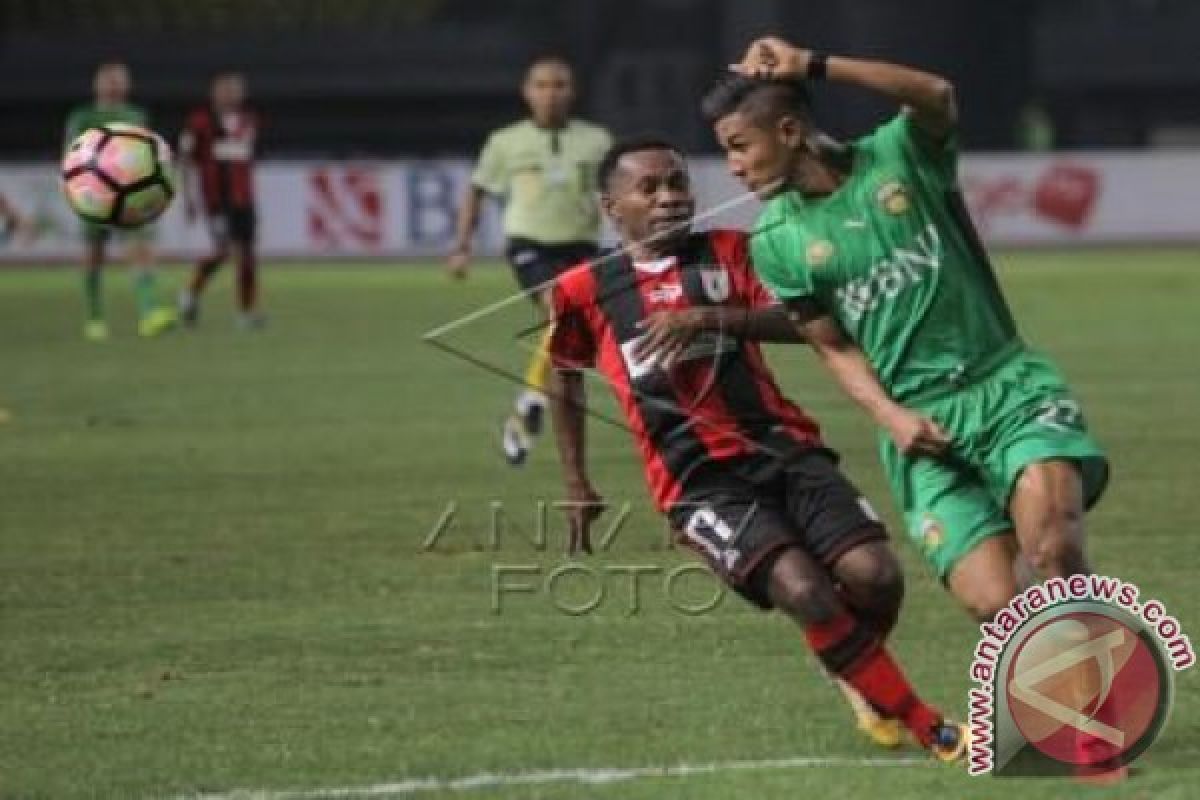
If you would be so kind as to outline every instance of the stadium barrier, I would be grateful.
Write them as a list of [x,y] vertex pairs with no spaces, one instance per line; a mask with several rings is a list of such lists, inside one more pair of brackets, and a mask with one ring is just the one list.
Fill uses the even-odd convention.
[[[1002,246],[1048,246],[1119,243],[1198,243],[1200,234],[1200,153],[1074,153],[1047,155],[971,155],[964,158],[959,175],[965,198],[984,240]],[[338,259],[434,257],[447,251],[453,232],[456,204],[469,174],[469,164],[460,160],[412,160],[379,162],[264,162],[257,171],[261,250],[263,257]],[[37,238],[29,243],[16,236],[0,247],[0,263],[75,259],[78,254],[78,224],[59,196],[55,167],[47,164],[0,164],[0,193],[36,222]],[[757,207],[727,174],[720,159],[708,158],[693,162],[693,175],[706,225],[748,226]],[[203,225],[186,223],[182,203],[176,202],[156,228],[160,248],[169,256],[192,256],[206,249],[208,235]],[[485,214],[477,242],[478,255],[498,255],[502,248],[498,213],[493,205]]]

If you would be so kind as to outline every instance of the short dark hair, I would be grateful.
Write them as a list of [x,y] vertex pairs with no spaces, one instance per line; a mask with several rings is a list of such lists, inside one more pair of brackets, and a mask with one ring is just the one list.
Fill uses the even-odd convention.
[[597,169],[597,184],[601,192],[606,192],[619,164],[620,159],[629,154],[639,152],[655,150],[664,150],[672,152],[684,158],[684,153],[680,148],[666,139],[655,135],[644,135],[622,139],[612,145],[602,158]]
[[744,113],[756,122],[773,122],[788,112],[806,120],[811,118],[811,98],[805,81],[795,79],[773,78],[759,78],[733,73],[720,79],[708,93],[702,103],[703,114],[709,122],[714,123],[726,116],[739,111]]
[[557,53],[549,52],[540,54],[533,58],[528,64],[525,71],[526,78],[537,67],[545,65],[554,65],[559,66],[572,73],[574,72],[573,67],[569,60],[564,56]]

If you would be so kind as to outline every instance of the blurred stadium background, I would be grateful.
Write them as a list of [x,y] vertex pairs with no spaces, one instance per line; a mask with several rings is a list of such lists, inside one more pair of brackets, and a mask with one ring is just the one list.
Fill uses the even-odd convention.
[[[498,260],[463,284],[447,282],[437,263],[451,244],[454,208],[486,132],[523,114],[516,85],[532,56],[560,52],[577,67],[580,114],[622,133],[659,131],[689,149],[706,205],[736,196],[697,109],[700,93],[753,36],[771,30],[824,51],[895,60],[937,70],[957,82],[963,119],[963,187],[1025,329],[1064,364],[1116,466],[1114,487],[1090,523],[1096,564],[1162,598],[1187,627],[1200,623],[1193,536],[1200,397],[1195,354],[1200,345],[1200,4],[1189,0],[639,0],[0,0],[0,193],[36,222],[37,239],[0,244],[0,799],[232,797],[297,798],[434,795],[456,777],[586,768],[585,779],[477,788],[486,797],[786,797],[806,791],[855,797],[1074,797],[1078,788],[1039,782],[982,783],[911,759],[878,768],[787,628],[729,600],[707,616],[681,615],[653,581],[638,614],[626,610],[627,584],[602,571],[605,565],[675,568],[688,557],[665,549],[624,433],[594,424],[593,459],[601,490],[633,509],[619,540],[571,585],[547,588],[563,533],[550,511],[550,549],[534,547],[540,501],[555,501],[560,486],[549,446],[520,473],[505,467],[492,442],[511,387],[420,343],[421,333],[509,294],[513,282]],[[55,185],[65,112],[88,97],[95,64],[116,58],[131,65],[137,101],[171,142],[216,71],[243,70],[264,123],[258,193],[268,330],[256,338],[235,332],[219,299],[200,329],[147,343],[121,331],[103,347],[80,340],[77,273],[80,237]],[[918,683],[947,707],[963,707],[974,632],[902,542],[910,590],[896,645]],[[800,351],[772,352],[786,386],[818,416],[869,494],[887,505],[868,426]],[[1131,784],[1087,796],[1195,798],[1200,692],[1189,672],[1180,676],[1174,720]],[[833,134],[864,132],[890,111],[870,96],[822,86],[816,112]],[[530,319],[526,307],[466,329],[463,344],[519,372],[523,354],[511,336]],[[174,207],[157,233],[168,263],[180,266],[208,244]],[[495,565],[520,565],[534,588],[493,611]],[[668,776],[658,766],[760,761],[767,766]],[[590,598],[599,584],[608,594],[594,614],[569,616],[559,606]],[[501,235],[493,212],[480,232],[480,254],[498,256]],[[649,774],[606,785],[604,769],[629,767]],[[128,310],[123,283],[111,280],[113,309]],[[504,530],[498,550],[489,543],[499,508]],[[680,591],[693,600],[712,590],[701,581]],[[748,221],[749,203],[723,219]]]

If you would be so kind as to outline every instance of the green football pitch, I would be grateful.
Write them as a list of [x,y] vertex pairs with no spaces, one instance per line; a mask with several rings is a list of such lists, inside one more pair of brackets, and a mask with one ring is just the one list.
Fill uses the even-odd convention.
[[[483,268],[454,285],[432,266],[350,266],[266,267],[263,287],[271,325],[256,335],[234,329],[228,274],[213,287],[200,328],[148,341],[134,337],[128,276],[114,270],[107,285],[113,340],[99,346],[82,340],[79,279],[72,270],[0,270],[0,450],[0,799],[241,797],[265,800],[372,797],[591,798],[791,798],[1076,797],[1194,798],[1200,795],[1200,685],[1195,671],[1178,674],[1174,712],[1163,736],[1122,787],[1096,790],[1058,781],[973,778],[907,750],[883,754],[864,742],[789,623],[751,610],[732,595],[700,614],[715,590],[685,552],[666,548],[626,431],[598,419],[590,425],[591,463],[616,525],[607,551],[575,563],[564,558],[556,459],[544,443],[521,471],[502,464],[495,436],[514,389],[499,373],[520,372],[525,351],[515,333],[532,322],[526,302],[509,303],[453,329],[444,340],[487,368],[422,343],[421,334],[509,295],[512,281],[502,268]],[[1157,596],[1193,636],[1200,630],[1196,496],[1200,481],[1200,252],[1114,250],[1000,255],[999,270],[1026,336],[1061,361],[1115,467],[1111,489],[1088,523],[1097,570],[1139,583],[1144,596]],[[907,598],[893,646],[917,686],[938,705],[965,714],[969,662],[977,632],[925,571],[908,542],[897,541],[908,575]],[[817,415],[852,475],[893,521],[866,420],[843,400],[801,347],[771,349],[771,359],[789,392]],[[600,414],[614,413],[605,389],[591,392]],[[183,272],[166,271],[164,288],[178,284]]]

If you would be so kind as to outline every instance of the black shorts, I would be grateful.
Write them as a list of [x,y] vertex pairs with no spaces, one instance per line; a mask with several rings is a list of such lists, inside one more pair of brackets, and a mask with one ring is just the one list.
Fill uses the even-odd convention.
[[672,525],[679,533],[680,541],[696,550],[728,585],[760,608],[771,609],[766,580],[775,558],[787,547],[798,546],[824,568],[829,568],[845,553],[864,542],[887,539],[886,529],[862,494],[838,468],[836,454],[824,448],[798,449],[780,458],[765,455],[708,462],[685,479],[683,497],[667,512]]
[[249,245],[255,243],[257,227],[257,218],[255,209],[251,207],[232,207],[218,209],[209,213],[208,219],[209,229],[214,240],[218,245],[230,242]]
[[514,237],[508,240],[505,253],[512,267],[518,283],[522,290],[529,291],[556,278],[569,267],[595,258],[599,251],[595,243],[582,241],[552,244],[541,243],[527,239]]

